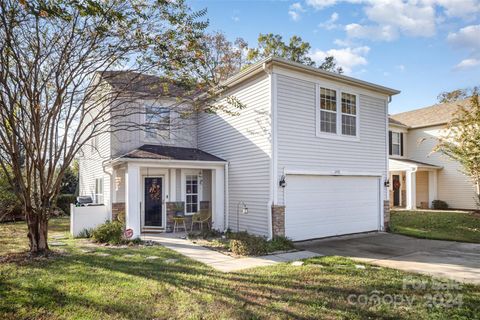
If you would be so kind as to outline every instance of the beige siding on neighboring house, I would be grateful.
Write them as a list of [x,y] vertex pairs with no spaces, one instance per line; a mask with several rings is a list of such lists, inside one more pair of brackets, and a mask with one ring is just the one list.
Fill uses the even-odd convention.
[[240,85],[227,94],[237,97],[247,107],[240,111],[238,116],[230,115],[220,112],[215,115],[202,114],[199,120],[198,145],[200,149],[229,161],[229,178],[228,183],[229,201],[228,206],[229,212],[229,226],[234,232],[237,228],[237,207],[241,200],[248,206],[248,215],[240,215],[240,230],[248,229],[252,233],[263,235],[268,235],[269,230],[270,198],[271,154],[270,85],[269,77],[264,73]]
[[446,156],[439,153],[431,153],[437,142],[437,138],[442,134],[443,126],[432,127],[413,129],[409,130],[407,137],[408,141],[408,152],[407,156],[411,159],[432,164],[443,167],[443,169],[439,170],[437,183],[438,187],[438,199],[447,202],[451,208],[472,209],[476,209],[475,196],[475,191],[474,186],[469,177],[465,176],[461,171],[461,167],[457,162],[450,159]]
[[[387,156],[386,129],[387,103],[386,98],[368,94],[355,88],[344,86],[344,92],[353,93],[359,93],[360,119],[360,133],[359,140],[350,140],[332,139],[316,135],[316,116],[317,110],[315,94],[315,81],[323,81],[319,79],[299,79],[293,75],[278,74],[277,79],[277,88],[278,96],[277,100],[278,138],[278,163],[277,180],[285,170],[325,171],[360,172],[378,173],[382,175],[384,180],[387,175]],[[278,188],[278,203],[283,205],[285,189]],[[382,186],[385,199],[388,190]],[[325,83],[321,85],[329,88],[329,84]]]
[[417,171],[416,174],[416,204],[418,208],[421,208],[421,203],[423,202],[427,203],[427,207],[429,203],[429,189],[428,171]]

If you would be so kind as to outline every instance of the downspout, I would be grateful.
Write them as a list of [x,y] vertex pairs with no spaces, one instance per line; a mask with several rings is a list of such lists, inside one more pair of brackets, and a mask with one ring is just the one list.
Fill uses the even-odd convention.
[[[108,215],[110,222],[112,219],[112,215],[113,201],[112,192],[117,192],[116,191],[114,191],[114,187],[115,181],[113,181],[113,172],[111,173],[107,171],[106,170],[106,163],[112,160],[110,159],[102,161],[102,170],[105,174],[109,175],[110,179],[110,186],[109,205],[109,210]],[[110,164],[112,170],[114,170],[112,165]]]
[[275,203],[276,181],[276,162],[275,151],[276,153],[275,137],[276,133],[274,129],[275,129],[276,120],[275,117],[276,108],[275,103],[275,86],[273,73],[268,68],[267,63],[263,63],[262,66],[263,71],[268,75],[270,82],[270,101],[271,123],[270,127],[271,131],[271,175],[270,181],[271,189],[270,198],[267,207],[268,239],[273,239],[272,212],[272,208]]
[[224,172],[225,178],[224,176],[225,198],[224,207],[225,211],[224,228],[224,232],[225,230],[226,232],[229,227],[229,162],[226,162],[224,168]]

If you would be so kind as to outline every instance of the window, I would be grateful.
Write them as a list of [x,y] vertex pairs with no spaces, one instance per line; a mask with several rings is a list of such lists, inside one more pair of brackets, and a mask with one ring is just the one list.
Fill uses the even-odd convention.
[[404,156],[403,155],[403,133],[390,131],[390,155]]
[[356,114],[357,110],[356,105],[356,95],[345,93],[342,92],[342,135],[356,136]]
[[185,203],[186,214],[192,214],[198,212],[199,206],[199,182],[198,175],[187,174],[185,177],[185,192],[186,196]]
[[95,203],[99,204],[103,204],[104,203],[103,192],[103,184],[104,186],[103,178],[99,178],[95,179],[95,195],[94,197]]
[[358,137],[358,114],[359,110],[358,101],[358,95],[351,93],[343,92],[337,89],[331,89],[322,87],[318,87],[319,97],[319,116],[317,113],[317,134],[321,134],[326,133],[333,138],[338,137],[354,138]]
[[160,137],[167,139],[170,138],[170,128],[171,124],[170,113],[170,109],[161,107],[151,106],[146,106],[145,115],[145,137],[148,139],[156,139]]
[[337,110],[336,91],[324,88],[320,88],[320,107],[321,111],[320,116],[320,128],[321,132],[336,133],[337,121],[336,122],[337,114]]

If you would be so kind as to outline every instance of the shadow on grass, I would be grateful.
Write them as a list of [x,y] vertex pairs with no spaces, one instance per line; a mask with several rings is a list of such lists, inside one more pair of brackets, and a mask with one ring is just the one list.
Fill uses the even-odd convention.
[[[378,308],[348,304],[347,297],[351,294],[361,294],[376,290],[392,294],[402,292],[402,278],[397,271],[380,272],[376,269],[356,270],[349,260],[338,258],[317,258],[308,260],[302,268],[285,265],[261,268],[234,273],[221,273],[161,247],[141,249],[119,249],[97,248],[96,252],[107,252],[110,256],[101,256],[94,254],[81,254],[72,249],[70,255],[53,260],[32,262],[21,275],[11,264],[10,277],[0,276],[0,297],[8,297],[5,305],[0,301],[0,313],[16,315],[19,306],[25,308],[29,306],[39,314],[48,310],[62,309],[61,313],[73,314],[77,317],[92,318],[108,315],[112,317],[143,319],[160,318],[225,318],[238,319],[283,318],[305,319],[318,318],[382,318],[387,319],[410,318],[414,312],[427,315],[419,304],[409,309],[401,308],[396,309],[385,306]],[[157,260],[145,260],[146,256],[157,255]],[[166,259],[178,259],[172,263],[167,263]],[[414,296],[424,292],[408,292]],[[134,254],[126,259],[125,254]]]

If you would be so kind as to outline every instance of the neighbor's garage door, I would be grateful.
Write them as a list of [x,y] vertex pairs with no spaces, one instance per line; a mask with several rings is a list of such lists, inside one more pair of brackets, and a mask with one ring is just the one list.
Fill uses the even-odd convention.
[[294,240],[302,240],[339,235],[378,230],[379,226],[379,179],[375,177],[353,176],[324,176],[302,175],[287,175],[285,228],[286,236]]

